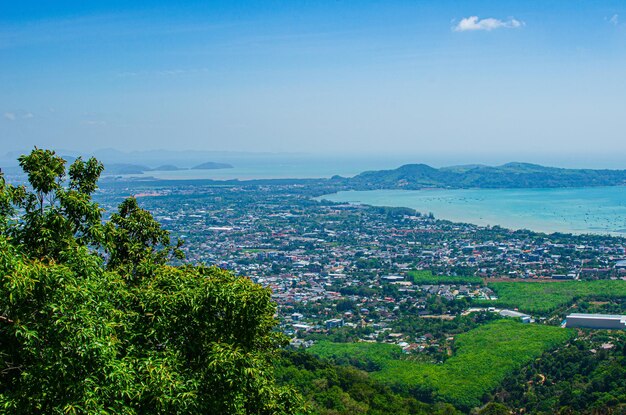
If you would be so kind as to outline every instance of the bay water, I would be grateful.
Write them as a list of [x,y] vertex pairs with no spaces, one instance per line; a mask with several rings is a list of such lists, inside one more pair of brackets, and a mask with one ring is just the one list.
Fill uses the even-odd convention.
[[610,187],[563,188],[549,189],[470,189],[448,190],[394,190],[346,191],[320,197],[334,202],[412,208],[422,213],[433,213],[436,218],[481,225],[497,225],[512,229],[527,229],[540,232],[559,232],[581,234],[585,233],[608,234],[619,236],[626,236],[626,187]]

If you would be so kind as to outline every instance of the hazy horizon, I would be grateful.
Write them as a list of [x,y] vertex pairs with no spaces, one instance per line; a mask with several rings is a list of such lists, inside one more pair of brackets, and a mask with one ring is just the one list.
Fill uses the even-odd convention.
[[[122,163],[144,165],[153,168],[161,165],[170,164],[185,168],[208,161],[234,163],[238,165],[267,164],[277,161],[295,164],[301,162],[308,164],[319,162],[327,163],[340,162],[348,162],[361,167],[356,173],[368,170],[393,169],[405,164],[426,164],[436,168],[466,165],[478,165],[497,166],[514,162],[537,164],[550,167],[601,169],[626,169],[626,161],[618,154],[605,156],[575,155],[564,155],[559,156],[540,154],[508,154],[473,156],[452,153],[438,154],[337,154],[282,152],[260,152],[205,150],[180,150],[148,149],[131,151],[109,148],[98,148],[92,151],[82,151],[51,147],[58,155],[74,157],[78,156],[89,157],[94,156],[102,161],[110,163]],[[31,149],[24,148],[0,154],[0,166],[18,166],[17,157],[22,154],[27,154]]]

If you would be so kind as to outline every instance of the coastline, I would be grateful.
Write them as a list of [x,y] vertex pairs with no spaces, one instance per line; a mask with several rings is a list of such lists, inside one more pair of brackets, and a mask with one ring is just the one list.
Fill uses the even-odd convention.
[[469,223],[480,226],[499,226],[514,230],[528,229],[535,232],[550,233],[596,234],[626,237],[626,193],[621,186],[600,187],[533,189],[437,189],[429,188],[426,192],[419,190],[392,190],[346,191],[320,196],[315,200],[328,200],[334,202],[379,206],[412,208],[423,214],[431,213],[438,219],[461,223]]

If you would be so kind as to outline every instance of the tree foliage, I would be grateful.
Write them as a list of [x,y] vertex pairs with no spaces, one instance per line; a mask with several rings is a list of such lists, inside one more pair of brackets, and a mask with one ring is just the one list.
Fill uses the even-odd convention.
[[427,415],[455,415],[460,413],[451,405],[442,403],[428,404],[419,401],[414,397],[407,393],[398,392],[381,382],[375,381],[367,372],[348,366],[340,366],[332,364],[328,361],[319,359],[309,353],[301,351],[284,351],[277,365],[276,371],[279,381],[291,384],[300,390],[307,399],[313,412],[320,415],[384,415],[388,414],[401,415]]
[[182,244],[179,240],[175,246],[171,247],[169,234],[152,216],[149,212],[139,207],[137,200],[133,198],[128,198],[121,203],[117,213],[113,214],[105,229],[106,240],[105,244],[108,256],[107,268],[111,270],[118,269],[130,276],[136,276],[138,271],[149,272],[150,267],[157,267],[165,264],[173,257],[182,259],[182,253],[179,249]]
[[551,353],[547,353],[517,374],[505,380],[495,395],[495,398],[516,409],[517,413],[608,414],[618,414],[626,412],[626,334],[622,331],[598,331],[590,330],[580,333],[577,339],[570,344]]
[[271,363],[284,340],[275,330],[275,305],[271,300],[270,291],[245,278],[235,276],[221,269],[189,265],[171,266],[167,260],[178,254],[177,245],[170,245],[169,236],[147,211],[141,209],[135,199],[127,199],[106,226],[101,223],[101,210],[91,199],[103,166],[94,159],[73,162],[66,177],[65,162],[51,151],[35,149],[30,155],[21,157],[20,162],[29,179],[29,187],[14,187],[0,181],[0,412],[19,414],[106,414],[291,414],[301,411],[302,401],[291,388],[276,386]]
[[496,320],[457,336],[454,345],[455,353],[442,364],[427,363],[406,358],[398,358],[401,349],[394,345],[370,343],[345,344],[341,343],[318,343],[310,349],[312,353],[324,357],[332,357],[338,362],[350,362],[351,356],[358,355],[362,369],[372,369],[372,377],[379,381],[388,383],[397,388],[409,390],[427,402],[433,400],[451,403],[459,408],[468,410],[481,404],[484,398],[507,377],[541,355],[544,351],[552,349],[570,339],[574,333],[569,330],[548,326],[524,324],[509,320]]
[[28,177],[30,188],[20,187],[4,186],[4,195],[0,198],[11,202],[14,208],[23,210],[22,216],[7,229],[15,244],[20,246],[23,252],[32,258],[52,260],[58,260],[62,252],[79,246],[98,245],[103,239],[101,210],[91,197],[96,188],[96,184],[104,166],[93,158],[84,163],[80,157],[69,167],[69,183],[66,176],[65,160],[49,150],[35,149],[28,155],[21,156],[18,161]]

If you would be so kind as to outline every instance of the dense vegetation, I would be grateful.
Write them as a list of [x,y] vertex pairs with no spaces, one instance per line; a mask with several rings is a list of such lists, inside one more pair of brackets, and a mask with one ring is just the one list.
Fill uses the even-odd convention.
[[559,413],[596,414],[624,413],[626,409],[626,334],[622,332],[591,331],[584,334],[567,346],[550,353],[544,353],[540,358],[514,376],[506,379],[496,394],[496,399],[519,412],[544,414]]
[[453,318],[415,318],[415,316],[404,316],[400,318],[391,325],[394,331],[418,337],[423,335],[430,334],[434,340],[438,340],[441,344],[447,337],[452,336],[469,331],[485,323],[502,318],[499,314],[490,312],[475,312],[464,315],[458,315]]
[[391,361],[400,360],[403,356],[401,348],[393,344],[360,342],[358,343],[335,343],[327,341],[320,341],[309,349],[311,353],[322,358],[331,359],[338,364],[351,365],[371,372],[383,370]]
[[544,314],[554,311],[579,299],[617,299],[626,297],[626,281],[620,280],[599,280],[595,281],[575,281],[553,282],[493,282],[488,285],[498,294],[498,300],[482,303],[487,304],[519,309],[526,312]]
[[542,188],[565,187],[604,186],[624,185],[626,181],[626,171],[620,170],[564,169],[525,163],[509,163],[501,166],[493,167],[480,165],[476,166],[462,166],[437,169],[424,164],[408,164],[393,170],[371,171],[365,172],[349,179],[334,178],[339,182],[344,182],[353,188],[362,189],[391,189],[395,188],[416,189],[427,187],[466,188]]
[[65,161],[52,152],[36,149],[29,155],[20,157],[20,164],[28,176],[30,187],[13,187],[0,180],[0,411],[14,414],[194,414],[294,414],[301,409],[301,400],[290,387],[278,387],[273,376],[272,363],[285,339],[275,331],[275,308],[268,289],[219,269],[188,265],[176,267],[167,264],[173,257],[180,258],[179,244],[171,244],[168,233],[132,198],[125,200],[108,223],[102,224],[101,209],[90,199],[103,168],[95,159],[75,161],[66,173]]
[[507,377],[541,355],[544,351],[552,349],[565,342],[573,336],[573,331],[548,326],[526,325],[510,320],[498,320],[457,336],[454,349],[454,355],[441,364],[426,363],[406,358],[398,358],[399,347],[392,345],[365,343],[350,344],[328,343],[321,342],[311,347],[311,352],[321,357],[332,358],[339,362],[356,363],[365,368],[373,369],[372,376],[379,381],[388,383],[401,389],[410,390],[417,396],[427,401],[444,401],[466,410],[480,405],[481,401]]
[[285,351],[276,366],[276,376],[279,381],[296,387],[304,396],[307,400],[312,413],[322,415],[375,415],[392,414],[396,415],[423,414],[456,414],[457,412],[451,405],[442,403],[430,405],[419,401],[407,393],[392,390],[389,386],[372,378],[369,373],[351,366],[338,366],[327,361],[323,361],[308,353],[300,351]]
[[463,284],[482,285],[483,281],[482,278],[473,276],[457,276],[435,275],[429,270],[416,270],[408,272],[408,274],[414,284],[420,285],[429,284]]

